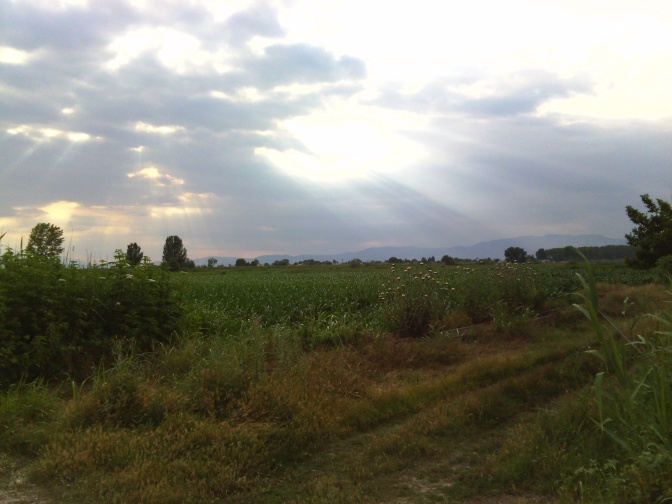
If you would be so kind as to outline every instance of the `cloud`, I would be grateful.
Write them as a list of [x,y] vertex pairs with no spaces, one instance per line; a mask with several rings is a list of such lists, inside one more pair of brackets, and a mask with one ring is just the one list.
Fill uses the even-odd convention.
[[253,77],[256,82],[264,83],[266,87],[271,87],[296,83],[334,82],[342,80],[356,80],[364,78],[366,74],[366,68],[364,62],[356,58],[345,56],[337,58],[324,49],[303,43],[297,44],[276,44],[266,47],[262,57],[249,60],[245,66]]
[[261,37],[274,38],[282,36],[284,31],[277,19],[277,13],[267,5],[263,3],[257,3],[244,10],[236,13],[230,16],[225,23],[224,30],[231,41],[236,44],[247,41],[253,37]]
[[537,70],[533,71],[520,72],[511,76],[503,82],[498,84],[494,91],[472,99],[467,99],[455,105],[455,110],[473,115],[486,116],[505,116],[535,113],[542,104],[552,99],[564,98],[577,93],[587,93],[591,91],[591,87],[585,80],[577,78],[562,79],[545,71]]
[[529,69],[511,74],[494,76],[473,72],[469,72],[429,83],[416,92],[406,93],[397,86],[389,85],[371,103],[387,107],[408,110],[421,110],[442,114],[456,113],[482,117],[501,117],[535,113],[545,103],[551,100],[565,98],[578,94],[592,93],[592,86],[587,78],[580,77],[562,78],[552,73],[538,69]]
[[[302,1],[92,1],[0,0],[0,188],[0,227],[26,232],[40,219],[69,217],[75,234],[91,250],[111,250],[136,240],[155,258],[168,234],[180,234],[193,254],[211,255],[262,252],[314,253],[353,250],[364,244],[459,245],[515,234],[578,231],[620,236],[627,227],[623,207],[637,202],[639,194],[669,187],[669,73],[666,66],[670,23],[657,13],[655,52],[641,35],[648,13],[636,23],[599,24],[609,45],[590,32],[581,31],[581,41],[558,42],[552,32],[538,48],[535,37],[559,9],[531,9],[529,19],[505,19],[509,6],[484,25],[480,8],[425,5],[416,24],[417,7],[396,7],[386,11],[393,19],[377,17],[380,9],[342,1],[323,5]],[[561,8],[567,26],[553,33],[571,33],[575,16],[584,24],[586,15],[571,2]],[[637,121],[639,109],[656,112],[658,120]],[[620,29],[627,29],[629,42],[611,45]],[[514,2],[512,13],[527,12],[525,5]],[[515,41],[503,36],[516,26]],[[444,30],[447,15],[454,30]]]
[[172,176],[168,174],[161,173],[157,167],[150,167],[144,168],[132,173],[127,174],[128,179],[137,177],[143,179],[152,180],[160,187],[164,187],[167,185],[184,185],[184,180]]

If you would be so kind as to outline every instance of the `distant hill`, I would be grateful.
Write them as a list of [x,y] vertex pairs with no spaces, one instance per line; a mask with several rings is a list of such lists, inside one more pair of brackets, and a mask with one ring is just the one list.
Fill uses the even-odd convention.
[[[627,240],[610,238],[599,235],[570,235],[551,234],[543,236],[525,236],[484,242],[469,246],[445,247],[441,248],[405,247],[375,247],[352,252],[325,254],[290,255],[286,254],[267,255],[256,257],[262,265],[266,263],[271,264],[277,260],[288,259],[292,263],[312,259],[319,261],[332,261],[345,262],[358,258],[365,262],[372,261],[384,261],[392,257],[403,259],[418,259],[434,256],[438,261],[444,254],[456,258],[468,259],[503,258],[505,249],[512,246],[521,247],[533,256],[539,248],[551,249],[569,246],[578,247],[597,247],[609,245],[625,245]],[[217,259],[217,265],[234,265],[237,257],[211,256]],[[208,257],[193,260],[198,265],[206,265]],[[244,258],[249,261],[256,258]]]

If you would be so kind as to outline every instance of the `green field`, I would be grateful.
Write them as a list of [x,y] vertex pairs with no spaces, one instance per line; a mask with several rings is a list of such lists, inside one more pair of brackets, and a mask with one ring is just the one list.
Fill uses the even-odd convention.
[[[543,308],[543,304],[575,292],[581,287],[576,274],[583,271],[580,265],[502,265],[484,265],[472,264],[446,267],[440,264],[423,264],[351,268],[343,265],[335,266],[243,268],[216,269],[174,276],[173,281],[183,288],[184,298],[190,312],[203,318],[206,323],[218,322],[218,329],[237,331],[244,322],[256,318],[265,326],[281,325],[306,327],[328,337],[330,330],[346,326],[378,331],[387,330],[385,317],[387,304],[380,296],[392,285],[413,285],[413,279],[431,271],[433,278],[443,289],[436,289],[434,293],[440,297],[444,313],[464,311],[475,324],[491,318],[493,307],[500,300],[523,306],[527,304]],[[595,269],[596,281],[634,286],[651,282],[656,277],[652,273],[625,267],[621,264],[606,264]]]
[[[152,267],[132,269],[119,262],[85,270],[23,263],[19,258],[4,258],[2,314],[34,295],[39,310],[9,318],[3,333],[4,387],[0,401],[0,467],[8,476],[0,486],[0,497],[57,502],[562,502],[655,502],[670,498],[672,410],[669,294],[652,273],[611,263],[592,267],[596,283],[581,284],[591,276],[583,265],[442,264],[224,268],[169,274]],[[33,341],[21,347],[19,330]],[[592,321],[571,304],[580,304]],[[28,276],[42,267],[41,276]]]

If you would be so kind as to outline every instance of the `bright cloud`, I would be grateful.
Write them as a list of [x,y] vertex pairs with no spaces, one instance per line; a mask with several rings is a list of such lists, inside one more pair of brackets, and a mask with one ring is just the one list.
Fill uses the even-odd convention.
[[157,167],[147,167],[132,173],[127,174],[128,179],[137,177],[143,179],[153,180],[157,185],[162,187],[168,185],[184,185],[184,180],[164,173],[161,173]]
[[10,47],[4,46],[0,46],[0,63],[8,64],[13,65],[21,65],[27,63],[31,55],[26,51],[21,50]]
[[29,138],[35,141],[48,141],[54,139],[66,139],[72,142],[85,142],[93,139],[88,133],[72,131],[66,131],[54,128],[44,127],[38,127],[27,125],[21,125],[5,130],[11,135],[21,135]]
[[148,133],[164,135],[168,135],[185,130],[185,128],[181,126],[169,125],[160,126],[156,126],[142,122],[136,122],[133,127],[136,131]]
[[294,119],[283,124],[283,128],[287,133],[301,142],[305,150],[289,149],[285,151],[263,148],[256,149],[255,154],[267,159],[275,166],[291,176],[301,180],[319,183],[342,183],[354,179],[367,178],[376,173],[392,174],[421,162],[424,152],[420,145],[404,137],[398,131],[421,127],[423,120],[408,114],[369,110],[364,114],[359,110],[329,110]]

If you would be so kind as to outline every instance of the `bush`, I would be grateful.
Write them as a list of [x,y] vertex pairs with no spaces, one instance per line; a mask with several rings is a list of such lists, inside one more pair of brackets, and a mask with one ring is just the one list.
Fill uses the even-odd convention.
[[449,307],[447,292],[447,287],[442,285],[435,277],[437,272],[420,262],[422,270],[414,270],[412,266],[408,266],[401,273],[397,273],[395,265],[391,269],[392,280],[384,286],[378,297],[386,303],[385,315],[390,330],[409,337],[422,337],[428,335],[436,321],[440,320]]
[[657,268],[662,275],[666,277],[668,276],[672,276],[672,255],[668,255],[658,259],[656,263]]
[[75,265],[65,266],[54,260],[7,250],[0,258],[0,387],[17,382],[22,378],[29,380],[40,377],[50,380],[62,374],[80,377],[87,375],[92,367],[110,356],[113,343],[118,339],[132,339],[139,351],[149,351],[157,341],[167,341],[176,328],[180,318],[178,299],[168,280],[159,269],[148,263],[132,268],[128,267],[123,253],[119,250],[115,262],[80,268]]

